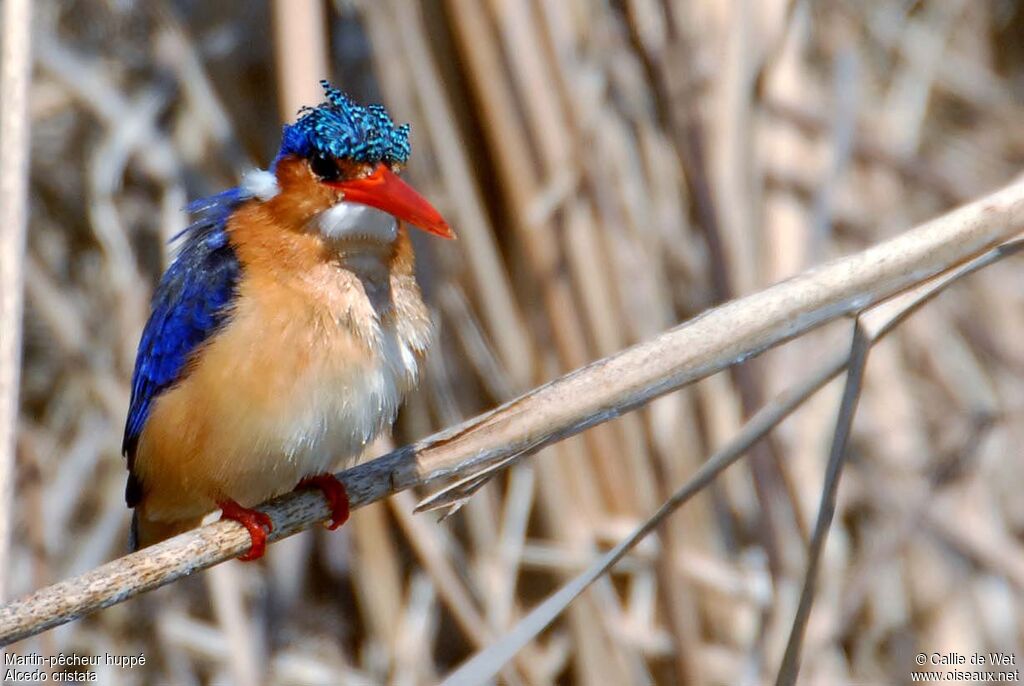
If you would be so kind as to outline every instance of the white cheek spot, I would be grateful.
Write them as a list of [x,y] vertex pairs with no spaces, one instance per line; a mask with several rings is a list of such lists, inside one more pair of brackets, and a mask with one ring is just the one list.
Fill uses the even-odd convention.
[[397,236],[397,221],[392,215],[367,205],[342,201],[318,215],[317,224],[320,232],[328,239],[363,238],[388,243],[394,241]]
[[255,168],[244,173],[241,180],[241,188],[246,192],[262,201],[270,200],[280,192],[280,188],[277,182],[276,177],[272,172]]

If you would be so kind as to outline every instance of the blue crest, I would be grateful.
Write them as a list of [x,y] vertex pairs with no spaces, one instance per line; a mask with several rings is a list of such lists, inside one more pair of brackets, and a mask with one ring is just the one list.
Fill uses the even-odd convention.
[[317,153],[358,162],[373,163],[380,162],[401,165],[406,163],[411,151],[409,140],[409,125],[396,126],[382,105],[361,106],[355,103],[339,90],[330,85],[326,80],[320,80],[327,101],[316,107],[304,107],[299,112],[300,117],[295,123],[284,127],[282,143],[277,158],[290,154],[308,158]]

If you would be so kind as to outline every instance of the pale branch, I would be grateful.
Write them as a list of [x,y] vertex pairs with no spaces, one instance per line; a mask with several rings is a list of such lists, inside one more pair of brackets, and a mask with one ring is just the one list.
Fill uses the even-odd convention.
[[[463,478],[514,456],[528,453],[631,410],[659,396],[721,370],[838,317],[854,313],[924,281],[1015,235],[1024,225],[1024,180],[857,254],[837,260],[759,292],[715,308],[652,339],[570,373],[478,417],[341,473],[355,509],[399,491],[451,477]],[[7,644],[122,601],[247,551],[250,536],[237,522],[219,521],[118,559],[89,572],[42,589],[0,608],[0,643]],[[298,532],[329,516],[327,505],[316,492],[294,492],[263,506],[275,524],[272,541]]]
[[[652,515],[613,548],[599,557],[583,571],[531,610],[509,630],[447,675],[441,686],[484,683],[492,680],[506,662],[544,630],[580,595],[595,581],[606,573],[625,555],[693,496],[702,490],[813,395],[846,370],[851,358],[847,351],[824,365],[815,373],[763,406],[751,417],[728,443],[708,458],[692,476]],[[896,327],[955,282],[1003,258],[1024,250],[1024,239],[1018,239],[992,250],[936,280],[877,328],[868,341],[872,346],[892,332]]]
[[32,4],[29,0],[7,0],[3,5],[0,27],[0,138],[3,153],[0,157],[0,599],[6,595],[10,561],[8,556],[14,509],[12,499],[14,494],[15,432],[17,424],[23,306],[23,278],[28,207],[28,166],[30,139],[29,95],[32,72],[31,36]]

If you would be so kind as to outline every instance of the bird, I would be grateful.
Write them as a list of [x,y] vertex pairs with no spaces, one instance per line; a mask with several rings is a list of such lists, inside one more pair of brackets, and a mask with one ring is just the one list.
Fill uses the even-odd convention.
[[125,499],[132,512],[128,547],[138,550],[195,527],[219,508],[222,518],[236,521],[250,532],[250,549],[238,559],[253,560],[264,555],[272,521],[254,506],[296,488],[319,488],[331,507],[330,529],[341,525],[349,515],[345,486],[328,471],[339,461],[352,462],[372,440],[392,424],[403,396],[415,386],[432,337],[431,319],[414,275],[415,258],[407,226],[450,240],[456,235],[438,211],[399,176],[411,153],[409,124],[396,126],[383,105],[362,106],[324,80],[324,102],[300,109],[294,122],[284,126],[278,152],[267,170],[254,169],[242,175],[239,186],[188,205],[193,222],[173,240],[179,248],[153,292],[150,314],[138,344],[122,449],[128,468]]

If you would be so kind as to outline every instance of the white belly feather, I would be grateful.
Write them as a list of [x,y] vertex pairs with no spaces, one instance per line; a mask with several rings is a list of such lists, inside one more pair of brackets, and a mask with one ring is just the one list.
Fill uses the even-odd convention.
[[340,463],[348,463],[364,451],[367,445],[394,421],[405,392],[415,384],[418,372],[416,357],[405,343],[391,330],[381,335],[381,350],[376,364],[363,366],[356,370],[346,365],[332,370],[329,365],[318,365],[310,369],[307,378],[295,380],[295,396],[289,405],[294,409],[276,423],[276,440],[279,444],[278,455],[295,465],[302,474],[314,474],[329,471]]

